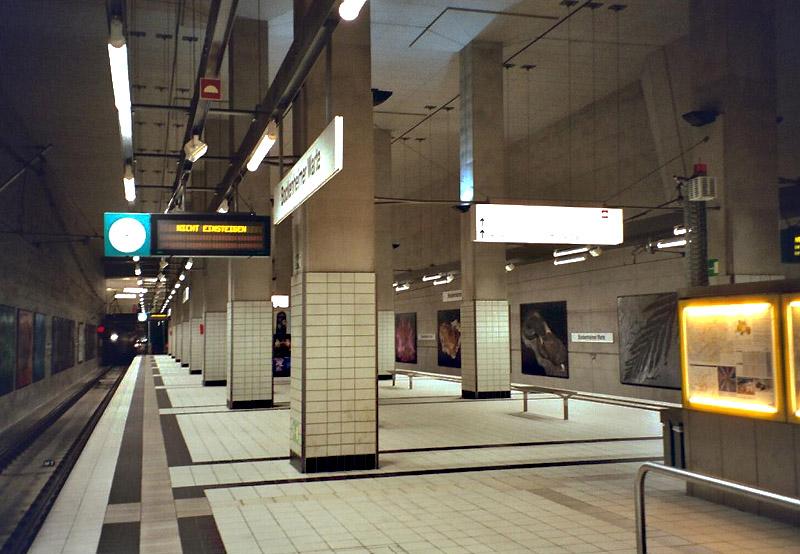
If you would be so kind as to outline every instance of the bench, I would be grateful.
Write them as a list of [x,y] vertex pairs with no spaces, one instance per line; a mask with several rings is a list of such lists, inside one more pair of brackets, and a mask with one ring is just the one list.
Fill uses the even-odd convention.
[[568,421],[569,415],[569,399],[578,394],[577,391],[532,385],[522,384],[512,384],[511,389],[523,392],[523,412],[528,412],[528,397],[530,393],[549,394],[556,395],[562,399],[563,407],[563,419]]
[[462,377],[414,370],[398,369],[387,370],[392,377],[392,386],[396,386],[396,376],[400,375],[408,377],[409,381],[409,390],[413,389],[413,377],[422,378],[429,378],[453,382],[461,382],[461,378]]

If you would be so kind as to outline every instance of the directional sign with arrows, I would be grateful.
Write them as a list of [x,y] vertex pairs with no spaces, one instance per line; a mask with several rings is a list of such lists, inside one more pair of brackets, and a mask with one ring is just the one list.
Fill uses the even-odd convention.
[[621,209],[586,207],[536,206],[491,204],[477,204],[472,209],[473,240],[477,242],[506,243],[602,245],[614,245],[623,243],[623,213]]

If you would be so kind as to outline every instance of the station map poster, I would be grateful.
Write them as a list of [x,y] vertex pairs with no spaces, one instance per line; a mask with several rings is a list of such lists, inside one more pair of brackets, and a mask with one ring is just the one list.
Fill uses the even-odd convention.
[[520,326],[522,365],[522,373],[528,375],[534,375],[563,378],[569,378],[567,307],[566,301],[525,304],[520,305]]
[[4,395],[13,391],[14,387],[17,360],[16,353],[16,309],[11,307],[0,305],[0,395]]
[[442,310],[437,312],[437,349],[438,365],[442,367],[457,368],[461,368],[461,336],[460,309]]
[[619,349],[620,380],[622,384],[681,390],[680,355],[678,336],[678,300],[676,292],[618,297]]
[[47,336],[47,318],[44,314],[36,313],[34,316],[34,340],[33,363],[33,381],[37,382],[45,377],[46,350]]
[[417,364],[417,330],[416,313],[404,313],[402,314],[395,314],[395,361],[401,363]]
[[29,385],[33,382],[34,335],[34,316],[33,312],[27,310],[19,309],[17,316],[17,357],[16,380],[16,390]]

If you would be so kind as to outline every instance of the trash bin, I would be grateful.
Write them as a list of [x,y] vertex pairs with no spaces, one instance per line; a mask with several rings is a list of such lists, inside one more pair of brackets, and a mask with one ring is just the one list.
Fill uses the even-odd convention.
[[664,464],[670,466],[682,469],[686,469],[686,461],[684,443],[684,432],[683,409],[679,408],[669,408],[660,411],[663,435],[664,459]]

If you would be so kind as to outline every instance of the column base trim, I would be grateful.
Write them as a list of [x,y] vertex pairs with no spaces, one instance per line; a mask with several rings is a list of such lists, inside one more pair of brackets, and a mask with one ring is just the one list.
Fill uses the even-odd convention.
[[486,399],[507,398],[511,398],[511,391],[484,391],[476,392],[472,391],[462,390],[462,398],[467,399]]
[[365,470],[378,469],[378,454],[363,454],[307,458],[303,459],[293,452],[290,452],[290,464],[302,473],[310,473],[342,471]]
[[228,383],[226,379],[222,379],[220,380],[211,380],[203,381],[203,385],[206,386],[213,386],[211,387],[220,386],[224,386]]
[[380,381],[392,380],[392,375],[388,374],[378,374],[377,379]]
[[200,369],[190,369],[189,373],[191,374],[189,375],[198,375],[202,374],[202,370]]
[[267,400],[255,400],[239,401],[235,401],[227,400],[227,407],[230,409],[247,409],[268,408],[272,408],[274,405],[273,399]]

